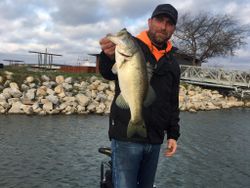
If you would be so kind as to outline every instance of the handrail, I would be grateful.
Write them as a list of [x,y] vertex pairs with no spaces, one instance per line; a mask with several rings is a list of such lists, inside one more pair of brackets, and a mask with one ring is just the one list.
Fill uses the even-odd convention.
[[239,87],[242,88],[250,88],[250,70],[246,71],[234,70],[229,70],[220,68],[208,67],[189,66],[187,65],[180,65],[181,71],[181,80],[185,82],[194,83],[198,83],[202,85],[212,85],[220,87],[235,88]]

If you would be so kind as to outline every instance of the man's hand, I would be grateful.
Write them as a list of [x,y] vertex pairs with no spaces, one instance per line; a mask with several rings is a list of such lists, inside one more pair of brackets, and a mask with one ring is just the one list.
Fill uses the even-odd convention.
[[114,59],[115,49],[115,44],[112,42],[106,37],[102,38],[99,42],[102,50],[110,59]]
[[177,147],[177,143],[176,140],[172,139],[168,139],[167,144],[167,149],[165,153],[166,158],[167,157],[169,157],[173,156],[173,155],[176,151]]

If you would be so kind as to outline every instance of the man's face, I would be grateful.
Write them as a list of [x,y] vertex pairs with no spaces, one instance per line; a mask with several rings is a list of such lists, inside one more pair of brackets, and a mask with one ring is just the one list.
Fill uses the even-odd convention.
[[165,43],[166,43],[166,41],[170,39],[175,30],[175,26],[171,20],[167,16],[163,15],[160,15],[149,19],[148,22],[149,30],[148,32],[149,36],[153,43],[154,43],[157,45],[161,45]]

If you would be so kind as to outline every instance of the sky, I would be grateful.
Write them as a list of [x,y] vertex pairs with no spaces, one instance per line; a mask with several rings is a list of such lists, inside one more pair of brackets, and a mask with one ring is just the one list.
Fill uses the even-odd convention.
[[[135,36],[141,31],[147,29],[147,20],[151,15],[153,10],[158,4],[169,3],[176,7],[180,15],[189,12],[197,14],[203,11],[210,12],[214,14],[229,14],[233,16],[243,24],[250,24],[250,0],[237,0],[232,1],[228,0],[165,0],[81,0],[7,0],[0,0],[0,63],[5,59],[11,59],[22,60],[26,63],[37,63],[37,56],[27,52],[31,50],[34,51],[44,52],[47,47],[48,53],[54,53],[64,55],[61,57],[54,57],[54,63],[78,65],[80,63],[89,61],[94,63],[94,59],[87,54],[92,53],[100,53],[99,40],[108,33],[113,33],[117,32],[123,28],[125,28]],[[207,65],[238,67],[250,68],[250,38],[247,38],[247,45],[241,48],[236,51],[236,56],[225,58],[214,58],[208,61]]]

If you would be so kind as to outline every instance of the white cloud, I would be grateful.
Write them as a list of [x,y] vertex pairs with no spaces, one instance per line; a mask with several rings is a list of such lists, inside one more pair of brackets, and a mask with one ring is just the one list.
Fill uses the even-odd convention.
[[[85,56],[89,53],[97,53],[100,51],[99,42],[100,38],[104,37],[107,33],[114,33],[125,27],[134,35],[147,28],[147,19],[150,17],[153,10],[157,4],[166,3],[165,0],[152,1],[152,0],[119,0],[76,0],[72,1],[64,0],[17,0],[0,0],[0,32],[1,36],[0,41],[0,60],[4,58],[18,57],[26,59],[31,59],[36,62],[36,57],[31,57],[28,51],[31,50],[44,51],[47,47],[51,52],[63,54],[63,58],[58,58],[58,61],[69,62],[75,62],[79,56]],[[229,13],[233,15],[245,24],[249,24],[250,6],[250,2],[246,0],[233,1],[203,0],[202,1],[196,0],[170,0],[167,2],[173,5],[179,10],[179,14],[186,12],[190,12],[197,13],[203,11],[214,13]],[[249,62],[250,56],[248,52],[250,49],[250,44],[243,48],[238,50],[236,56],[230,59],[230,62],[241,60],[245,62]],[[229,59],[223,59],[226,61]]]

